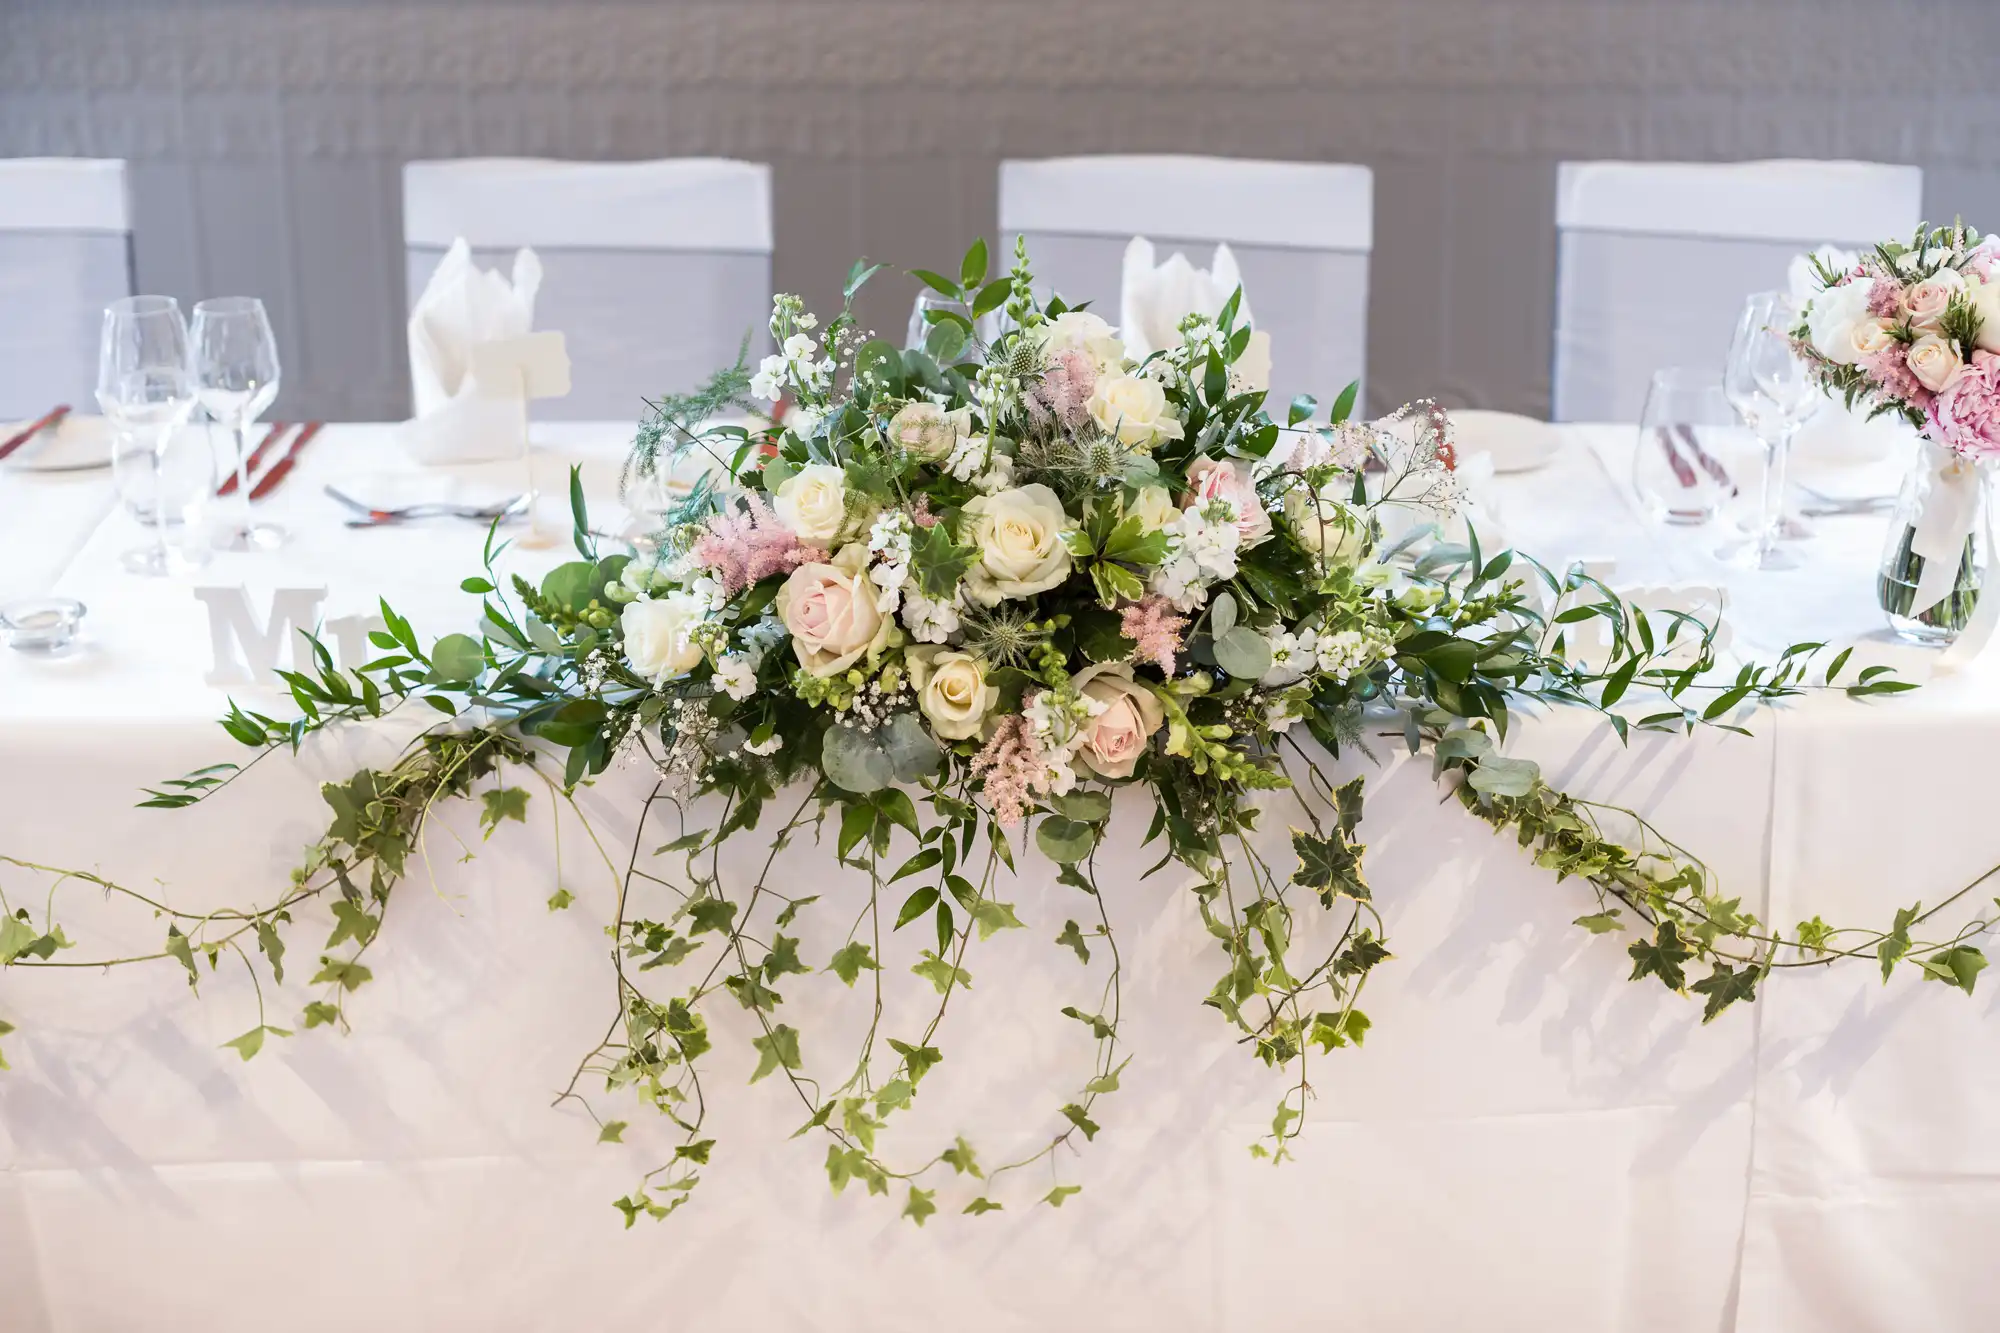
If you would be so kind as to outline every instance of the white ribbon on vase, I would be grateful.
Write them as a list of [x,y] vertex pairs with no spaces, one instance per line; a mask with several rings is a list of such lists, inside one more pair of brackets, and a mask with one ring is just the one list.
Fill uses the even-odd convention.
[[1981,577],[1975,609],[1969,621],[1940,656],[1936,670],[1951,672],[1979,655],[2000,623],[2000,598],[1991,578],[1996,537],[1992,504],[1981,505],[1982,492],[1987,483],[1986,464],[1972,461],[1925,439],[1921,465],[1933,471],[1932,484],[1925,497],[1910,543],[1912,552],[1924,558],[1926,564],[1914,594],[1911,616],[1919,615],[1944,599],[1954,587],[1965,546],[1983,510],[1988,569]]

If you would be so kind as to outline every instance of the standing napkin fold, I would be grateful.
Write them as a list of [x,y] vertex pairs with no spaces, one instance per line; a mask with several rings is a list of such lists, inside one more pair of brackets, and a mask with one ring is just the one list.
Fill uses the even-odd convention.
[[[1156,249],[1146,237],[1134,237],[1127,247],[1123,262],[1120,334],[1129,355],[1138,360],[1181,344],[1180,323],[1189,313],[1216,317],[1231,295],[1243,286],[1236,259],[1226,242],[1217,245],[1210,270],[1196,268],[1183,253],[1175,252],[1162,264],[1155,264]],[[1270,373],[1270,335],[1256,331],[1234,366],[1236,374],[1235,391],[1268,389]],[[1246,291],[1238,304],[1238,323],[1243,326],[1255,326]]]
[[408,329],[415,417],[403,429],[404,447],[417,461],[430,464],[501,459],[519,454],[525,434],[526,402],[523,396],[483,391],[471,371],[472,348],[479,343],[521,336],[531,331],[534,304],[543,273],[534,251],[524,248],[515,255],[511,280],[474,264],[468,243],[461,236],[448,248],[411,312]]

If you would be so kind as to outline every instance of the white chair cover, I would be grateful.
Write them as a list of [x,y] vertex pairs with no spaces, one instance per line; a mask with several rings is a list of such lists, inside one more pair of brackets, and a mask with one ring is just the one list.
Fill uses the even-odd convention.
[[636,418],[646,399],[689,389],[734,360],[747,334],[753,363],[768,342],[772,251],[770,173],[766,165],[715,159],[608,163],[507,159],[410,162],[403,173],[408,299],[413,302],[454,237],[465,236],[481,266],[509,269],[515,248],[532,246],[545,270],[534,313],[537,328],[563,331],[573,366],[571,394],[534,405],[538,419],[592,420]]
[[1170,156],[1103,156],[1003,162],[1000,180],[1000,226],[1004,245],[1024,234],[1040,284],[1075,304],[1086,300],[1115,323],[1119,317],[1123,254],[1133,235],[1148,236],[1162,261],[1178,249],[1199,267],[1210,267],[1214,245],[1226,241],[1235,254],[1257,326],[1272,335],[1271,402],[1278,411],[1298,393],[1311,393],[1325,404],[1365,372],[1369,255],[1372,245],[1372,172],[1361,166]]
[[0,422],[37,417],[61,401],[81,412],[95,412],[96,361],[104,306],[131,294],[130,215],[123,160],[25,159],[0,159]]
[[1786,160],[1721,164],[1602,162],[1567,162],[1560,166],[1557,208],[1559,251],[1553,365],[1553,419],[1559,421],[1637,421],[1652,373],[1673,366],[1721,368],[1743,300],[1752,291],[1785,288],[1789,263],[1801,251],[1826,242],[1855,246],[1911,235],[1921,218],[1922,169],[1872,163]]

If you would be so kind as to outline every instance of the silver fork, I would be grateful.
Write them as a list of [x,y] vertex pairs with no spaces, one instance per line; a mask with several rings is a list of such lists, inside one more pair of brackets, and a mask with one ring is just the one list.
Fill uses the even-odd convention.
[[1894,505],[1896,497],[1888,494],[1857,497],[1841,497],[1832,495],[1798,482],[1797,489],[1812,500],[1813,504],[1802,507],[1798,512],[1807,517],[1819,517],[1865,515],[1883,512]]
[[453,517],[484,522],[514,516],[525,511],[530,500],[525,492],[496,505],[482,506],[459,505],[442,502],[428,502],[392,508],[373,508],[329,485],[323,488],[328,496],[362,516],[346,521],[348,527],[371,527],[430,517]]

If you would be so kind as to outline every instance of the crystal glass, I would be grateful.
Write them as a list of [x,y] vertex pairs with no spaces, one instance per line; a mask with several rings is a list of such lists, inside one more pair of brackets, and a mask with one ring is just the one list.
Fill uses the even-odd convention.
[[113,444],[113,485],[120,502],[136,520],[161,534],[175,558],[193,567],[208,560],[208,539],[203,524],[204,510],[217,481],[214,453],[205,426],[185,426],[166,432],[160,445],[119,438]]
[[1800,315],[1798,302],[1782,292],[1761,292],[1749,297],[1737,323],[1724,373],[1724,386],[1730,403],[1764,446],[1765,458],[1757,512],[1748,538],[1727,544],[1716,554],[1729,562],[1760,570],[1783,570],[1799,567],[1798,554],[1782,546],[1787,461],[1791,444],[1803,422],[1817,410],[1822,398],[1805,362],[1793,352],[1790,334]]
[[282,526],[253,520],[247,471],[251,427],[274,400],[279,388],[280,369],[275,340],[262,301],[247,297],[226,297],[201,301],[195,306],[191,332],[194,348],[193,362],[201,406],[217,422],[231,432],[235,455],[236,488],[229,503],[234,513],[219,542],[227,550],[269,550],[282,544],[286,535]]
[[1640,421],[1633,470],[1634,489],[1655,521],[1692,526],[1708,523],[1739,493],[1738,478],[1749,478],[1761,463],[1761,448],[1754,435],[1741,425],[1718,373],[1672,368],[1656,372],[1651,380]]
[[952,364],[966,357],[966,351],[952,355],[948,343],[942,349],[948,354],[939,356],[938,338],[949,338],[935,332],[937,324],[927,316],[929,311],[951,311],[968,320],[974,328],[973,336],[964,340],[968,348],[974,338],[988,346],[998,339],[1001,329],[999,312],[991,311],[975,319],[965,304],[928,287],[923,287],[916,296],[906,332],[905,350],[923,349],[942,364]]
[[197,399],[190,365],[188,326],[175,299],[159,296],[138,296],[119,300],[106,308],[100,342],[97,400],[122,445],[138,447],[154,494],[152,513],[153,544],[126,553],[122,560],[129,570],[146,576],[164,576],[195,563],[168,546],[166,484],[162,458],[175,432],[187,422]]

